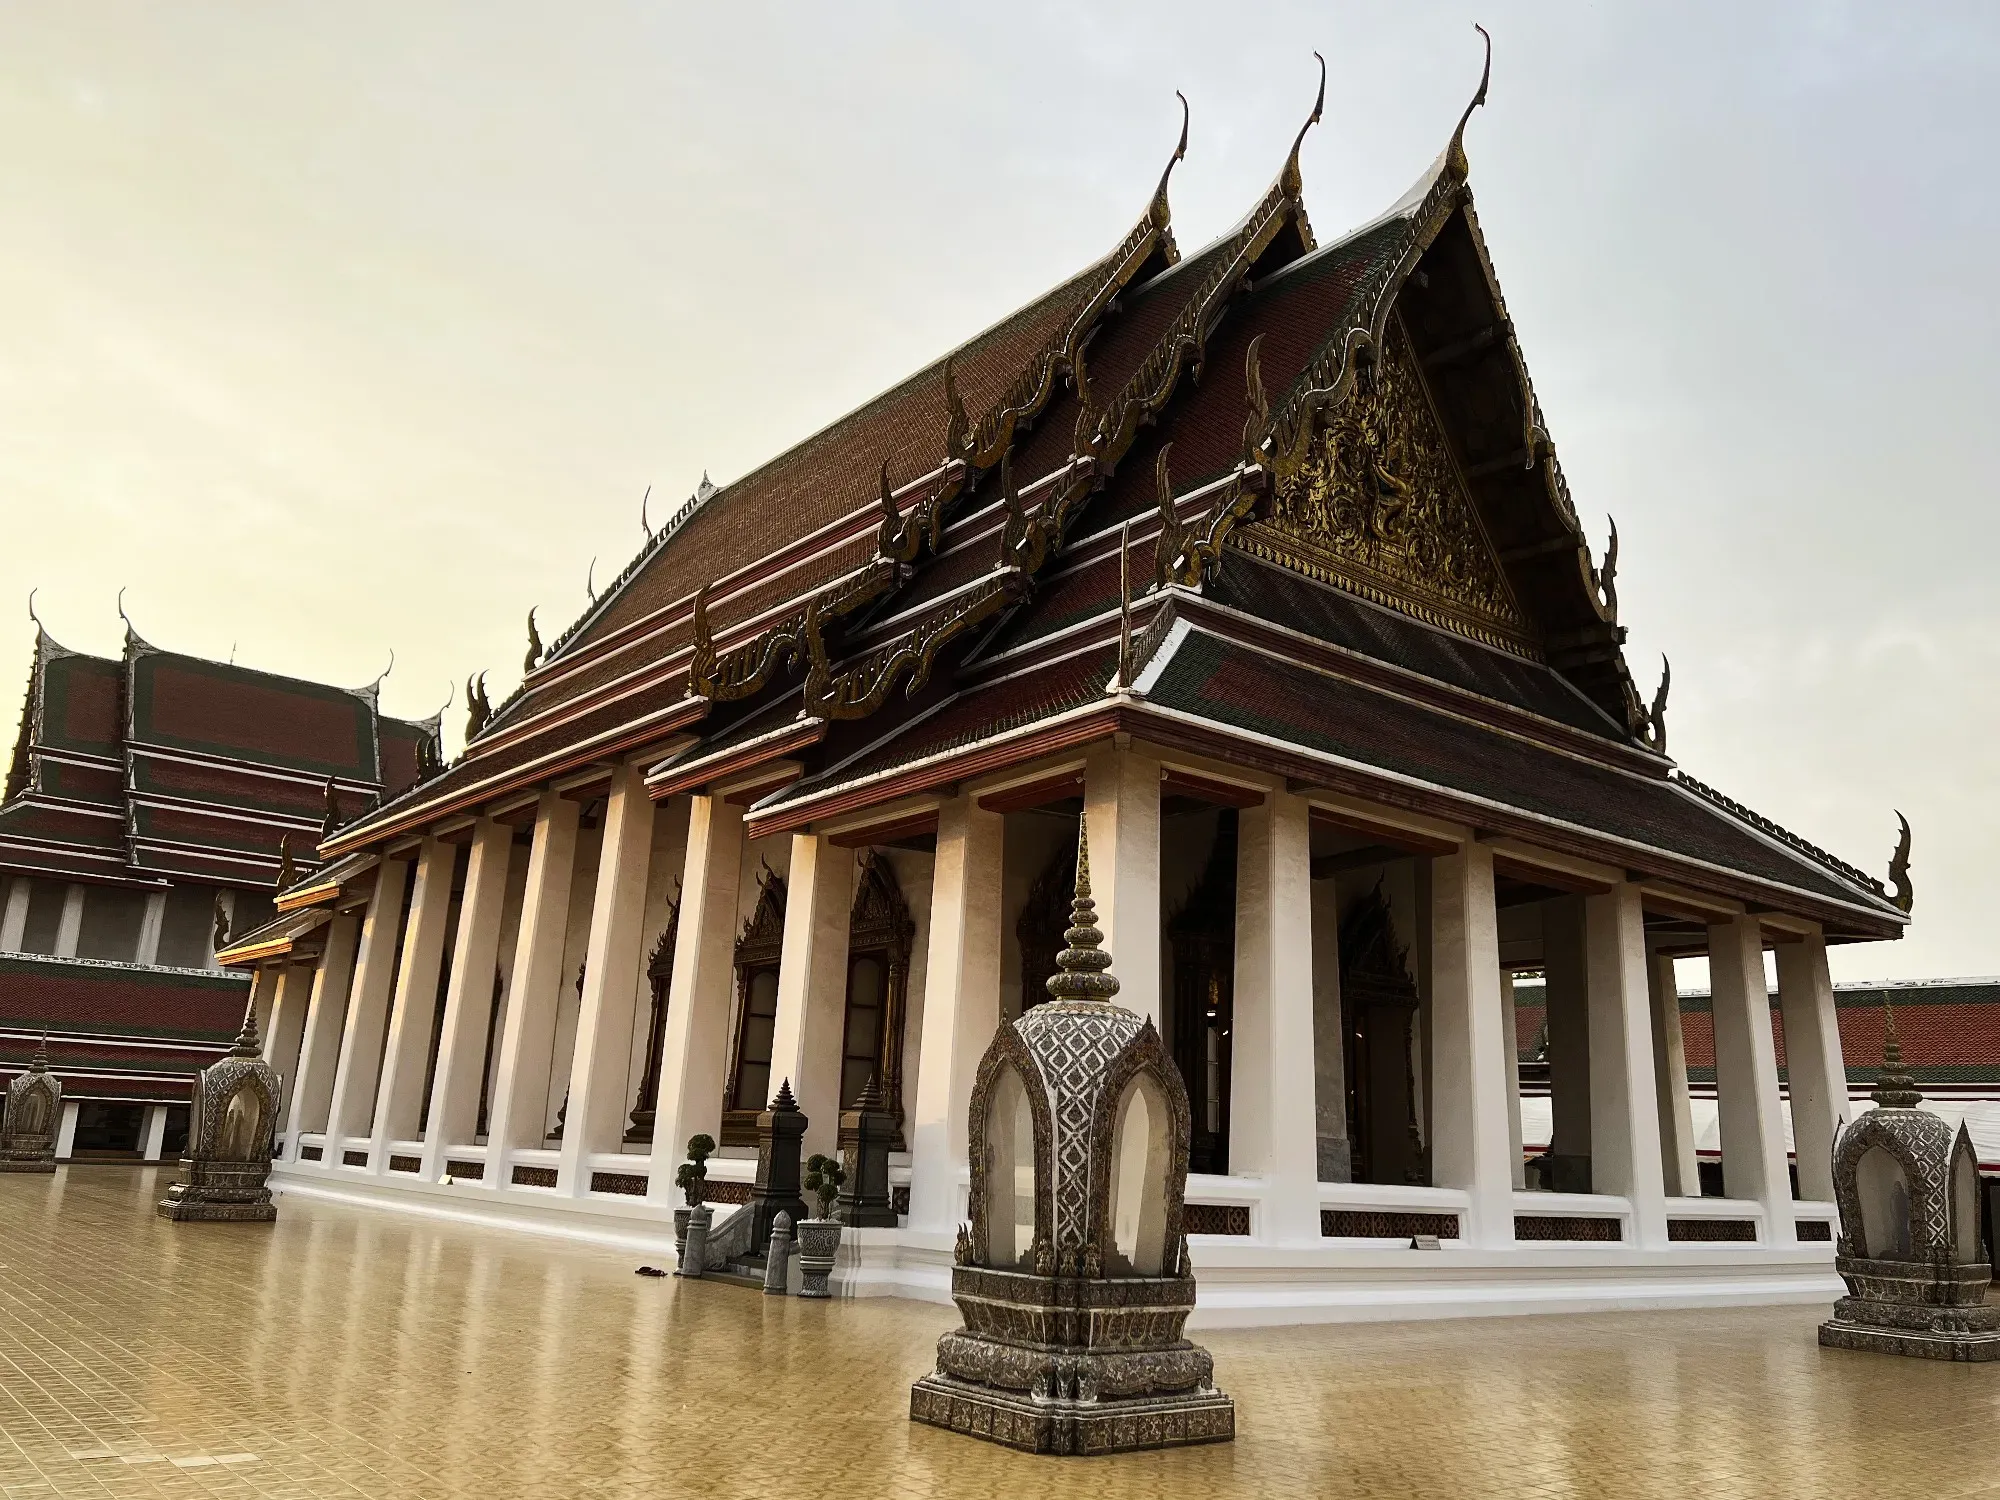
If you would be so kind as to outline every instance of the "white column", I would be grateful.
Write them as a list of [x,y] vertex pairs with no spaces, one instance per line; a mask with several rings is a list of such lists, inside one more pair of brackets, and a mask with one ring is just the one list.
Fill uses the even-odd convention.
[[644,922],[655,809],[645,787],[643,768],[626,765],[615,774],[607,801],[569,1084],[569,1099],[559,1166],[558,1189],[578,1196],[590,1190],[589,1154],[617,1150],[630,1102],[627,1085],[645,931]]
[[648,1196],[656,1202],[677,1200],[672,1180],[692,1135],[719,1137],[734,976],[734,951],[744,838],[742,810],[717,795],[691,797],[682,897],[664,1033]]
[[[314,986],[315,969],[312,964],[294,963],[283,966],[272,1003],[270,1022],[263,1032],[263,1050],[266,1061],[279,1073],[280,1087],[277,1116],[281,1124],[289,1117],[289,1102],[294,1093],[303,1039]],[[292,1159],[296,1152],[288,1146],[285,1158]]]
[[157,962],[159,946],[163,930],[167,901],[167,891],[155,891],[148,895],[144,908],[134,961],[142,965],[153,965]]
[[577,803],[550,790],[539,799],[498,1061],[489,1092],[489,1144],[483,1186],[498,1191],[512,1186],[507,1153],[515,1148],[542,1146],[546,1120],[547,1088],[560,986],[568,981],[563,966],[580,809]]
[[372,1171],[385,1174],[388,1170],[389,1142],[413,1140],[422,1128],[423,1091],[437,1009],[437,996],[449,919],[457,846],[431,837],[424,842],[418,860],[386,1042],[377,1106],[374,1111]]
[[1653,954],[1649,962],[1649,989],[1653,1025],[1657,1107],[1660,1123],[1664,1183],[1669,1194],[1693,1198],[1702,1195],[1687,1077],[1675,961],[1670,955]]
[[1510,1158],[1513,1188],[1518,1191],[1526,1188],[1520,1083],[1518,1026],[1513,972],[1503,969],[1500,976],[1503,1017],[1503,1037],[1506,1054],[1503,1068],[1507,1091]]
[[357,950],[360,919],[353,911],[336,913],[327,928],[324,950],[315,969],[295,1082],[292,1088],[285,1134],[293,1144],[286,1159],[298,1161],[296,1141],[301,1133],[316,1133],[326,1129]]
[[780,960],[771,1070],[772,1094],[787,1077],[800,1108],[808,1116],[805,1151],[832,1154],[837,1140],[839,1111],[853,1102],[838,1098],[845,1013],[849,922],[854,893],[855,855],[819,836],[797,833],[793,838],[788,880],[783,948]]
[[1835,995],[1828,968],[1823,932],[1816,928],[1810,937],[1777,946],[1777,974],[1786,1050],[1793,1138],[1802,1198],[1822,1202],[1832,1201],[1831,1155],[1835,1136],[1851,1115],[1844,1060],[1838,1028]]
[[1269,1183],[1260,1236],[1270,1243],[1317,1245],[1320,1239],[1318,1214],[1311,887],[1308,809],[1303,799],[1275,789],[1265,804],[1239,812],[1229,1136],[1230,1174],[1259,1176]]
[[162,1160],[168,1107],[162,1104],[151,1104],[146,1107],[142,1144],[142,1160],[148,1163],[156,1163]]
[[429,1111],[425,1126],[422,1176],[432,1182],[440,1176],[446,1147],[473,1143],[480,1090],[490,1038],[488,1034],[513,842],[513,828],[486,818],[475,825],[469,853]]
[[1161,1025],[1160,762],[1108,741],[1093,747],[1086,762],[1085,814],[1089,834],[1091,879],[1105,945],[1121,983],[1119,1003]]
[[25,928],[33,882],[29,876],[15,876],[9,882],[4,909],[0,909],[0,952],[19,952],[24,939]]
[[1758,1200],[1764,1205],[1770,1244],[1790,1245],[1797,1239],[1790,1189],[1768,991],[1763,967],[1760,924],[1750,915],[1708,928],[1721,1141],[1725,1190],[1730,1198]]
[[85,893],[84,885],[73,883],[66,887],[53,952],[53,956],[76,957],[81,931]]
[[1562,1191],[1588,1191],[1592,1141],[1590,1013],[1584,899],[1575,895],[1546,900],[1541,906],[1552,1124],[1550,1152],[1551,1185]]
[[1351,1146],[1348,1135],[1344,1045],[1344,1018],[1339,978],[1337,882],[1330,878],[1311,883],[1310,907],[1313,996],[1313,1049],[1315,1080],[1315,1151],[1317,1180],[1346,1183],[1351,1180]]
[[395,954],[401,925],[403,897],[409,874],[407,861],[385,858],[378,868],[377,883],[363,919],[330,1103],[326,1160],[329,1165],[339,1165],[342,1138],[364,1136],[370,1133],[389,1001],[395,974]]
[[1509,1149],[1505,1063],[1514,1039],[1512,1017],[1503,1013],[1492,853],[1488,846],[1469,842],[1455,853],[1432,862],[1432,973],[1436,1035],[1433,1066],[1437,1106],[1432,1157],[1434,1183],[1466,1190],[1471,1199],[1465,1241],[1488,1249],[1513,1244],[1512,1175],[1506,1156]]
[[998,992],[1002,950],[1004,816],[980,809],[975,798],[963,795],[941,808],[937,841],[915,1102],[909,1126],[912,1166],[909,1225],[913,1232],[949,1235],[964,1216],[958,1192],[960,1176],[968,1167],[970,1097],[978,1066],[1000,1022]]
[[80,1101],[73,1099],[63,1099],[61,1107],[60,1121],[54,1148],[55,1158],[59,1161],[68,1160],[73,1154]]
[[1640,1249],[1666,1249],[1668,1240],[1653,1057],[1644,921],[1639,887],[1622,881],[1609,892],[1586,899],[1593,1191],[1627,1197],[1632,1206],[1634,1241]]

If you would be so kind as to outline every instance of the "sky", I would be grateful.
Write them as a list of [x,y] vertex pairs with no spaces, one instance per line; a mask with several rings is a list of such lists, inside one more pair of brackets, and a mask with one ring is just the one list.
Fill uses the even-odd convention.
[[[1999,598],[1992,456],[2000,320],[1989,284],[2000,205],[1990,188],[1990,80],[2000,59],[2000,6],[1950,5],[1253,4],[519,4],[0,2],[0,697],[28,676],[28,590],[52,636],[74,649],[117,654],[119,589],[137,629],[157,646],[347,685],[383,682],[386,712],[425,717],[471,672],[489,668],[494,702],[517,681],[530,605],[551,639],[641,544],[641,495],[660,518],[701,480],[737,477],[1106,252],[1141,212],[1191,101],[1191,146],[1172,183],[1176,233],[1187,250],[1232,227],[1274,176],[1328,58],[1327,111],[1302,153],[1309,213],[1323,241],[1381,212],[1441,149],[1479,74],[1478,19],[1494,33],[1493,88],[1466,138],[1482,225],[1574,498],[1596,547],[1616,514],[1628,659],[1646,692],[1671,657],[1670,752],[1693,774],[1866,870],[1885,870],[1900,808],[1914,825],[1915,924],[1902,942],[1835,950],[1836,979],[2000,974]],[[446,717],[449,748],[463,727],[463,688]]]

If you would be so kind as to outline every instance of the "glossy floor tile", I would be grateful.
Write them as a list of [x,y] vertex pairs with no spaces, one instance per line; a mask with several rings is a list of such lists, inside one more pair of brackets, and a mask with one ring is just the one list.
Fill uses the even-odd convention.
[[1481,1497],[1668,1496],[1931,1497],[2000,1492],[2000,1366],[1957,1367],[1819,1349],[1813,1309],[1633,1314],[1212,1333],[1219,1383],[1238,1400],[1239,1439],[1231,1446],[1100,1460],[1032,1459],[908,1423],[907,1394],[951,1312],[909,1302],[813,1303],[634,1275],[631,1257],[491,1230],[285,1200],[276,1226],[171,1225],[150,1214],[166,1176],[125,1167],[72,1167],[52,1179],[0,1175],[0,1496],[722,1497],[1257,1496]]

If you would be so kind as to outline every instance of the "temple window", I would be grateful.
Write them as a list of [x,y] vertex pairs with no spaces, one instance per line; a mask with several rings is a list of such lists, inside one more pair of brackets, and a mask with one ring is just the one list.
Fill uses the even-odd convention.
[[728,1145],[757,1145],[757,1115],[764,1110],[775,1086],[771,1073],[786,895],[785,881],[766,865],[759,876],[760,890],[757,904],[735,947],[736,1023],[733,1032],[721,1143]]
[[871,850],[861,858],[849,926],[849,948],[839,1100],[841,1109],[851,1108],[872,1078],[879,1080],[883,1096],[898,1124],[897,1147],[901,1148],[903,1035],[909,971],[915,928],[892,867],[882,855]]

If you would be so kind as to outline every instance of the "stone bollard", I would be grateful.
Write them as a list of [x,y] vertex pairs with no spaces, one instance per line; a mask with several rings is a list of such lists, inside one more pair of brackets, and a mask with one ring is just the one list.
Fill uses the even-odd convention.
[[787,1290],[788,1269],[792,1245],[792,1222],[789,1214],[781,1212],[776,1215],[769,1241],[763,1291],[765,1295],[784,1295]]
[[802,1276],[801,1298],[830,1298],[828,1280],[836,1262],[843,1224],[838,1219],[807,1219],[800,1224],[798,1232],[798,1251]]
[[676,1266],[684,1259],[687,1227],[692,1211],[688,1206],[675,1209],[673,1216]]
[[703,1274],[707,1241],[713,1210],[704,1204],[690,1210],[685,1239],[675,1275],[691,1278],[700,1278]]

